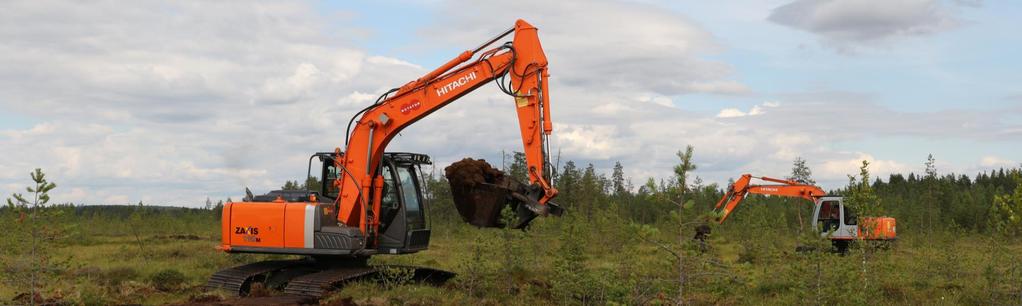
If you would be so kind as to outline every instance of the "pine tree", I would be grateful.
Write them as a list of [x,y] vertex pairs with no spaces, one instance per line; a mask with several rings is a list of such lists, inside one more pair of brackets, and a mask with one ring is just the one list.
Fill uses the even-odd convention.
[[993,203],[990,208],[990,227],[997,233],[1010,237],[1017,236],[1022,233],[1022,178],[1016,171],[1014,177],[1017,183],[1012,193],[994,196]]
[[558,197],[558,203],[564,204],[565,208],[572,209],[577,209],[578,205],[577,201],[578,191],[582,174],[581,173],[574,162],[569,160],[566,163],[556,182],[556,186],[560,193]]
[[[523,252],[523,248],[519,248],[520,241],[524,232],[516,229],[510,226],[506,226],[501,230],[502,242],[501,240],[502,248],[502,266],[499,274],[506,277],[506,293],[510,296],[515,296],[518,290],[515,281],[516,276],[523,270],[526,262],[524,257],[528,252]],[[514,224],[516,217],[515,212],[510,206],[506,206],[501,213],[502,222],[505,224]]]
[[[694,147],[688,144],[684,152],[678,151],[676,154],[680,160],[679,164],[674,167],[674,171],[677,181],[678,201],[675,203],[678,204],[678,216],[682,217],[682,211],[686,206],[690,207],[691,199],[686,198],[687,184],[687,178],[690,171],[694,171],[697,167],[692,161]],[[684,290],[687,277],[685,266],[685,259],[680,251],[677,256],[678,260],[678,294],[676,303],[680,304],[684,304]],[[683,246],[687,240],[683,225],[679,224],[678,231],[678,240],[679,246]]]
[[322,184],[316,176],[311,176],[306,179],[306,181],[304,184],[301,188],[302,190],[319,191],[321,190]]
[[525,154],[521,152],[512,152],[512,162],[507,170],[508,174],[513,178],[521,182],[527,182],[529,176],[527,167],[527,162]]
[[612,174],[612,184],[613,192],[615,196],[621,196],[627,193],[628,191],[625,186],[625,180],[624,176],[623,167],[620,162],[615,162]]
[[[870,183],[869,162],[863,159],[858,179],[855,176],[849,175],[849,184],[847,189],[848,193],[844,198],[845,204],[853,211],[857,213],[857,224],[861,230],[861,234],[870,237],[877,225],[866,222],[873,219],[866,220],[867,216],[877,216],[880,212],[880,204],[879,199]],[[861,254],[861,268],[860,281],[863,288],[859,295],[854,296],[864,303],[867,302],[867,297],[871,296],[877,286],[870,286],[871,278],[870,272],[868,268],[872,247],[860,246]]]
[[295,181],[287,180],[283,186],[282,185],[281,190],[289,191],[292,190],[301,190],[301,185],[299,185],[297,180]]
[[941,197],[938,190],[938,180],[935,162],[932,154],[928,154],[927,160],[924,164],[925,168],[924,172],[924,176],[922,180],[925,186],[925,190],[924,197],[922,201],[925,206],[926,225],[929,233],[933,234],[937,216],[942,213],[939,203]]
[[932,154],[928,154],[927,161],[924,163],[925,167],[925,178],[936,178],[937,176],[935,161]]
[[812,178],[812,172],[810,168],[806,165],[806,160],[800,157],[796,157],[793,162],[793,166],[791,176],[787,179],[803,183],[809,185],[814,185],[817,183]]
[[[806,160],[800,157],[796,157],[794,161],[791,176],[787,179],[810,185],[815,185],[816,183],[812,178],[812,173],[810,169],[806,164]],[[802,215],[802,205],[795,206],[799,223],[799,233],[802,233],[804,229],[804,223]],[[793,199],[785,199],[785,201],[790,201]]]
[[693,150],[693,146],[688,145],[685,151],[679,151],[675,153],[680,160],[680,163],[674,167],[674,171],[676,178],[679,195],[683,194],[688,189],[687,182],[688,172],[696,170],[696,165],[692,162]]
[[[7,199],[8,207],[13,208],[16,214],[20,215],[18,230],[14,235],[20,235],[25,241],[16,241],[16,250],[29,249],[28,254],[19,254],[17,260],[20,264],[11,266],[3,276],[14,282],[26,281],[30,294],[30,300],[35,303],[37,297],[41,296],[41,287],[51,282],[50,277],[55,276],[55,272],[60,271],[66,263],[54,261],[51,252],[53,242],[59,233],[68,234],[47,221],[53,214],[57,214],[60,210],[46,209],[46,205],[50,200],[49,192],[56,188],[56,184],[47,180],[43,171],[38,168],[29,174],[35,185],[25,189],[30,193],[31,199],[19,193],[12,194],[12,198]],[[29,246],[20,246],[21,242]],[[16,269],[17,265],[24,269]]]
[[554,260],[554,271],[557,281],[554,285],[554,291],[564,299],[562,304],[574,304],[579,303],[585,305],[592,304],[593,294],[590,292],[594,282],[589,276],[589,270],[586,264],[588,257],[585,251],[581,232],[573,222],[568,229],[562,232],[558,255]]
[[599,184],[597,174],[596,176],[594,165],[589,163],[583,172],[581,180],[581,186],[579,197],[580,201],[584,206],[586,212],[587,220],[591,221],[595,207],[597,196],[601,191]]

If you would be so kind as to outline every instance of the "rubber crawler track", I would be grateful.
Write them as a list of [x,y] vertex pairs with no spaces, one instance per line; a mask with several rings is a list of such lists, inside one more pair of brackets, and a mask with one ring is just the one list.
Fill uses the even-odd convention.
[[209,280],[206,285],[207,290],[225,290],[239,296],[246,294],[252,283],[265,281],[268,275],[281,270],[292,268],[305,268],[319,271],[296,276],[288,280],[284,291],[285,295],[302,296],[320,298],[350,282],[365,280],[382,282],[389,281],[396,275],[401,276],[406,281],[439,285],[454,277],[455,273],[426,267],[395,265],[352,266],[330,267],[305,260],[279,260],[258,262],[222,270],[214,274]]
[[218,290],[226,290],[236,295],[240,295],[247,292],[253,281],[263,281],[263,278],[269,273],[304,263],[304,260],[276,260],[258,262],[221,270],[210,277],[205,286],[207,290],[211,291]]

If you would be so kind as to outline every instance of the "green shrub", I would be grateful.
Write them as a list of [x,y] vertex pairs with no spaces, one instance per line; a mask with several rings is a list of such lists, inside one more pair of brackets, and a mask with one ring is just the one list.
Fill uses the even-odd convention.
[[174,269],[164,269],[150,276],[150,281],[155,288],[162,291],[170,291],[179,288],[184,283],[186,279],[184,274]]
[[109,286],[117,286],[124,282],[134,280],[138,277],[139,273],[135,268],[126,266],[121,266],[119,267],[114,267],[107,270],[103,273],[103,281]]
[[92,287],[86,287],[81,289],[80,288],[80,293],[78,303],[82,305],[91,306],[110,305],[111,303],[104,294],[100,288]]

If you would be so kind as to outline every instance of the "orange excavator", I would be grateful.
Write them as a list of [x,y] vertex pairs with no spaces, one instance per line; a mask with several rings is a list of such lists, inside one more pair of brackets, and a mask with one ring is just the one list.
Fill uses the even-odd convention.
[[[281,289],[288,294],[317,296],[346,282],[381,275],[381,267],[367,265],[367,258],[377,254],[409,254],[427,249],[431,237],[420,166],[431,163],[430,158],[424,154],[385,152],[386,147],[397,134],[414,123],[491,81],[513,99],[527,163],[528,183],[503,186],[499,200],[514,208],[519,219],[514,227],[525,227],[535,216],[558,215],[563,211],[551,201],[558,193],[551,185],[548,138],[552,131],[548,83],[548,62],[540,44],[536,28],[520,19],[514,26],[475,49],[466,51],[438,68],[417,79],[385,93],[375,102],[355,114],[348,123],[344,148],[313,154],[309,161],[309,179],[313,178],[313,162],[319,162],[319,190],[293,191],[277,191],[261,196],[247,195],[245,202],[226,203],[223,209],[221,250],[231,253],[248,253],[304,255],[303,259],[267,261],[226,269],[214,274],[207,283],[207,288],[228,290],[244,295],[255,282]],[[416,280],[438,282],[454,276],[448,272],[428,268],[410,267]],[[489,46],[512,33],[513,40],[484,51]]]
[[[750,174],[743,174],[740,179],[729,186],[725,194],[718,202],[714,208],[714,212],[718,215],[717,221],[722,224],[748,194],[758,194],[801,198],[811,201],[815,206],[813,214],[812,223],[822,236],[829,238],[837,249],[842,252],[847,249],[849,242],[855,240],[884,241],[891,241],[896,239],[896,220],[891,217],[864,217],[861,224],[853,211],[845,205],[841,196],[830,196],[820,187],[791,180],[763,177],[755,177]],[[752,179],[757,179],[774,184],[752,184]]]

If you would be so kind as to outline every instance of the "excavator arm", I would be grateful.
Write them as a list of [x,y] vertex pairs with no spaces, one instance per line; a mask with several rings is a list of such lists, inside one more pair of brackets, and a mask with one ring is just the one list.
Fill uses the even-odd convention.
[[[803,198],[812,201],[816,198],[826,195],[826,192],[819,187],[798,182],[791,180],[780,179],[765,177],[755,177],[750,174],[743,174],[740,179],[730,185],[724,195],[714,208],[715,212],[719,213],[718,223],[723,223],[749,193]],[[777,184],[762,185],[750,184],[754,178],[769,182]]]
[[[549,103],[547,60],[539,41],[536,28],[523,20],[518,20],[512,28],[485,43],[477,49],[466,51],[440,67],[413,81],[390,91],[374,104],[362,110],[346,144],[346,150],[336,149],[335,167],[343,172],[334,183],[340,190],[337,200],[338,222],[360,228],[363,233],[374,232],[379,225],[380,202],[379,198],[382,179],[378,175],[384,150],[393,138],[405,128],[489,82],[495,81],[503,92],[513,97],[528,169],[529,183],[541,187],[543,192],[536,202],[544,207],[558,192],[550,184],[547,138],[552,132]],[[512,33],[514,37],[512,42],[484,51],[487,46]]]

